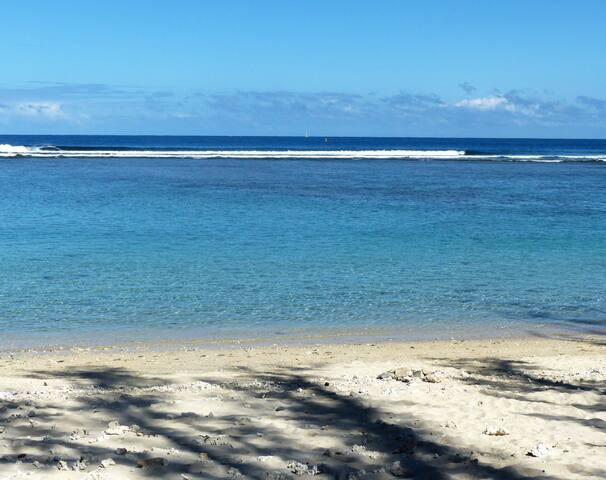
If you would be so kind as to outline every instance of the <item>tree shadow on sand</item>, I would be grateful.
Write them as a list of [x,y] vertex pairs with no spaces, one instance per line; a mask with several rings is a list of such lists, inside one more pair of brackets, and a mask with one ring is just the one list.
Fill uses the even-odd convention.
[[[225,384],[210,378],[198,378],[195,383],[230,404],[240,415],[218,416],[193,412],[175,413],[171,400],[175,386],[159,378],[143,377],[123,368],[82,368],[55,372],[37,371],[33,378],[67,380],[71,389],[65,392],[76,402],[69,405],[53,399],[35,405],[30,401],[4,402],[0,407],[0,423],[8,427],[2,439],[10,438],[12,452],[0,459],[0,470],[16,461],[31,467],[35,461],[38,471],[60,467],[58,460],[66,460],[68,468],[78,468],[78,461],[84,460],[92,471],[101,459],[110,458],[118,465],[130,468],[149,478],[252,478],[256,479],[319,478],[390,478],[399,477],[423,479],[471,478],[514,480],[526,478],[550,478],[538,471],[522,471],[513,467],[501,468],[477,461],[480,447],[474,452],[457,446],[457,442],[437,442],[430,427],[415,414],[393,420],[389,413],[372,407],[356,394],[344,394],[333,391],[330,386],[306,375],[303,369],[273,369],[267,372],[238,368],[238,378]],[[105,446],[85,429],[104,430],[109,418],[122,428],[129,444],[136,444],[138,440],[151,439],[163,449],[129,451],[118,455],[114,447]],[[80,418],[81,430],[72,434],[60,425],[67,414]],[[337,440],[330,448],[320,447],[316,441],[324,432],[330,432]],[[269,457],[282,465],[277,467],[265,463]]]
[[[457,368],[468,373],[461,379],[464,383],[482,388],[482,393],[502,399],[516,400],[520,402],[520,410],[524,413],[524,402],[544,404],[544,412],[522,414],[555,423],[560,429],[568,423],[575,423],[581,426],[601,432],[606,431],[606,421],[597,417],[588,418],[588,415],[603,414],[606,410],[606,386],[600,374],[598,380],[587,378],[592,372],[583,372],[576,376],[561,378],[554,377],[549,368],[541,367],[527,361],[491,357],[487,358],[437,359],[443,365]],[[554,392],[567,395],[566,404],[574,408],[576,415],[558,415],[551,412],[551,403],[541,394],[545,392]],[[606,478],[606,471],[584,470],[585,475],[597,478]],[[592,403],[581,403],[576,400],[577,394],[591,394]],[[581,466],[576,465],[577,473],[582,472]],[[606,445],[590,445],[594,447],[606,447]],[[593,373],[601,373],[598,369]]]

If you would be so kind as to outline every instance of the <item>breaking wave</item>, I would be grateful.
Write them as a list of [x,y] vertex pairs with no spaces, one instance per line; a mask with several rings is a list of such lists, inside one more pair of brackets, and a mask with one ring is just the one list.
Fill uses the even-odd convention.
[[181,158],[204,159],[222,158],[249,159],[436,159],[459,160],[486,160],[554,163],[569,162],[606,162],[606,154],[584,155],[532,155],[484,154],[480,152],[468,152],[464,150],[412,150],[390,149],[354,150],[235,150],[225,149],[203,150],[145,149],[82,147],[32,146],[0,144],[0,157],[8,158],[15,157],[42,158]]

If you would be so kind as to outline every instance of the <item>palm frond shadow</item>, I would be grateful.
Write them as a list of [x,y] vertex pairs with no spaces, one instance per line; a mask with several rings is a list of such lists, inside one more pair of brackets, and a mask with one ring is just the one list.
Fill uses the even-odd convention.
[[[86,389],[78,396],[75,408],[52,402],[36,410],[36,422],[40,425],[34,435],[31,426],[10,421],[9,416],[20,410],[25,413],[32,405],[4,402],[0,407],[0,422],[9,423],[14,452],[0,459],[0,468],[18,460],[27,463],[38,462],[41,469],[57,468],[48,451],[61,451],[70,464],[82,456],[94,460],[110,457],[118,464],[136,469],[136,461],[154,456],[153,452],[136,452],[121,456],[99,442],[85,445],[66,436],[65,432],[48,426],[60,423],[64,414],[82,415],[82,424],[87,426],[91,418],[99,418],[101,423],[114,418],[120,425],[137,425],[141,435],[152,436],[168,448],[178,450],[182,455],[168,458],[168,464],[158,469],[140,469],[140,473],[151,478],[201,478],[216,479],[242,475],[246,478],[262,479],[271,478],[282,479],[296,477],[283,470],[273,470],[253,459],[270,455],[284,462],[292,460],[318,466],[319,473],[315,478],[390,478],[389,468],[392,462],[400,461],[402,475],[420,479],[445,479],[460,475],[470,478],[488,478],[500,480],[516,480],[526,478],[550,478],[538,471],[521,471],[513,467],[499,468],[476,460],[481,447],[474,451],[461,448],[454,442],[441,442],[435,439],[430,426],[421,418],[412,414],[404,418],[391,419],[388,413],[368,405],[358,396],[338,393],[306,375],[302,369],[276,369],[266,372],[243,368],[237,369],[238,380],[224,384],[208,377],[196,380],[228,388],[233,393],[222,401],[231,402],[242,415],[210,416],[195,414],[177,416],[166,407],[170,402],[170,393],[144,390],[150,386],[161,387],[168,381],[154,377],[142,377],[126,368],[76,368],[57,372],[39,371],[32,375],[37,378],[54,378],[66,380],[75,388]],[[298,432],[308,432],[311,438],[328,429],[342,440],[327,450],[296,436]],[[270,418],[257,418],[256,402],[274,405]],[[375,455],[352,454],[352,450],[358,445]],[[291,428],[278,428],[272,419],[279,419]],[[129,389],[134,386],[143,389],[134,395]],[[28,453],[18,459],[19,451]],[[220,469],[207,466],[220,465]]]
[[[599,418],[586,418],[588,413],[601,413],[606,411],[606,385],[601,381],[591,380],[579,381],[555,379],[549,377],[549,372],[526,361],[496,358],[470,358],[457,360],[447,359],[435,359],[443,365],[453,366],[470,374],[460,380],[470,385],[482,387],[484,394],[497,397],[545,405],[545,413],[524,414],[563,424],[570,421],[586,427],[602,430],[606,427],[606,422]],[[554,391],[570,395],[569,404],[576,408],[579,412],[578,416],[566,415],[552,415],[549,411],[550,402],[540,396],[541,392]],[[575,403],[575,393],[588,392],[594,394],[595,400],[592,404]]]

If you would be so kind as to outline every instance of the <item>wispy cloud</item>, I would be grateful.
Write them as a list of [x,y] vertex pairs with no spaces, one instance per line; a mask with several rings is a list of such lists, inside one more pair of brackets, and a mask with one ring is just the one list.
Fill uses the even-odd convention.
[[401,93],[381,98],[382,102],[392,108],[404,112],[416,112],[436,108],[443,107],[447,104],[437,94],[421,94],[417,93],[399,92]]
[[465,82],[459,83],[459,87],[467,94],[470,95],[474,93],[477,89],[475,86],[470,83],[466,81]]
[[20,102],[12,104],[4,104],[0,105],[0,115],[7,117],[24,117],[32,119],[67,119],[69,116],[63,110],[60,103],[48,101],[42,102]]
[[60,104],[55,102],[27,102],[23,103],[18,103],[13,107],[12,111],[17,115],[32,117],[57,118],[64,118],[66,115],[62,109]]
[[587,96],[578,96],[576,100],[580,104],[590,109],[597,113],[600,113],[606,115],[606,100],[596,98]]
[[0,119],[5,129],[17,124],[25,131],[29,121],[42,125],[66,125],[92,131],[103,129],[118,133],[152,133],[273,134],[301,134],[305,132],[347,135],[525,135],[571,136],[584,134],[606,136],[606,100],[582,95],[566,100],[549,93],[520,90],[501,91],[493,89],[483,94],[468,81],[459,85],[463,93],[459,96],[445,97],[433,92],[402,91],[391,94],[359,93],[328,91],[309,92],[282,90],[266,91],[248,90],[225,92],[211,92],[203,90],[110,85],[93,83],[80,84],[33,82],[25,86],[15,87],[0,86]]
[[313,93],[286,91],[240,91],[233,93],[204,95],[208,107],[213,110],[232,113],[271,112],[275,114],[296,113],[306,116],[314,115],[325,116],[332,116],[344,114],[349,115],[359,112],[364,102],[362,95],[333,92],[317,92]]
[[123,98],[139,93],[140,89],[133,87],[122,87],[99,83],[75,83],[53,82],[46,82],[32,81],[24,86],[12,87],[0,86],[0,97],[5,97],[14,98],[18,97],[39,98],[108,98],[112,97],[117,98]]

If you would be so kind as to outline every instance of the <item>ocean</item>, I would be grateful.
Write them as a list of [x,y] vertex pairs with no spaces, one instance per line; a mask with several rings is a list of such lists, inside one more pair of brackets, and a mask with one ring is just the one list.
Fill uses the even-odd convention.
[[303,338],[312,335],[352,336],[413,339],[536,334],[562,328],[594,329],[606,323],[606,140],[243,137],[13,136],[0,136],[0,346],[202,338]]

